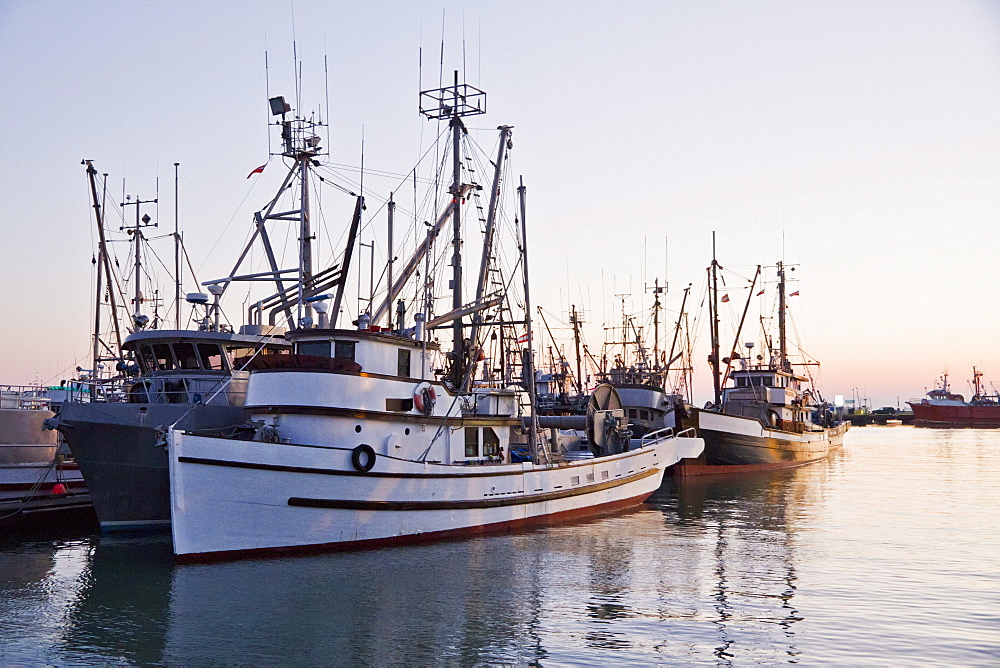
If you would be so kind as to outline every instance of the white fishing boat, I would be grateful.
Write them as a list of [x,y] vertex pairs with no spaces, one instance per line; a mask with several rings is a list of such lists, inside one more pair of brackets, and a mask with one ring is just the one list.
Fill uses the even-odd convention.
[[[168,435],[173,550],[182,560],[221,558],[290,550],[370,547],[497,531],[595,514],[640,504],[659,487],[666,467],[702,452],[702,440],[665,429],[632,440],[622,409],[592,410],[588,427],[601,448],[593,459],[571,461],[556,454],[537,422],[533,361],[529,345],[531,326],[525,227],[525,186],[517,186],[517,199],[501,203],[512,179],[504,178],[512,128],[500,126],[492,182],[483,217],[468,216],[482,190],[459,150],[468,131],[462,117],[485,112],[485,93],[457,81],[451,86],[421,93],[421,112],[449,125],[445,138],[454,172],[445,203],[396,281],[393,277],[392,200],[389,204],[389,261],[381,294],[373,289],[353,328],[338,327],[344,288],[339,285],[331,309],[324,299],[297,299],[297,326],[285,335],[294,347],[291,355],[255,358],[251,363],[245,405],[251,417],[247,425],[219,433],[172,429]],[[282,117],[283,152],[303,185],[322,152],[311,125],[277,98],[271,110]],[[463,298],[462,247],[474,243],[482,247],[482,259],[470,302]],[[307,187],[300,184],[300,273],[308,275],[311,258]],[[345,274],[350,263],[362,206],[359,197],[342,262]],[[453,223],[451,244],[433,242],[447,222]],[[442,285],[449,285],[448,311],[438,315]],[[514,258],[503,258],[503,234],[509,235]],[[407,327],[407,305],[412,304],[412,326]],[[478,231],[466,232],[463,217]]]
[[[785,265],[780,261],[776,264],[778,333],[777,342],[765,337],[770,353],[754,355],[754,342],[744,342],[741,353],[735,341],[730,355],[720,359],[718,279],[719,264],[714,258],[709,269],[712,346],[709,361],[713,369],[714,401],[700,409],[693,409],[684,424],[695,429],[705,441],[704,453],[696,460],[685,460],[675,471],[681,475],[725,474],[788,468],[822,460],[841,445],[849,425],[838,418],[829,404],[824,401],[810,374],[795,370],[789,356],[786,329]],[[748,293],[753,295],[762,268],[758,267]],[[740,328],[748,311],[745,306]]]

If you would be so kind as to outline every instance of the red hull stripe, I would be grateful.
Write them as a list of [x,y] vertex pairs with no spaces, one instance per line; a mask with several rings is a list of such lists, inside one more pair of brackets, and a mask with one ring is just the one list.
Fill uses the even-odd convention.
[[631,476],[603,483],[559,491],[523,496],[502,496],[472,500],[438,501],[365,501],[292,497],[288,499],[288,506],[336,509],[382,511],[413,511],[488,508],[530,504],[549,501],[602,491],[646,478],[659,472],[657,469],[650,469]]
[[573,509],[551,514],[518,519],[509,521],[413,535],[395,536],[386,538],[296,546],[291,546],[177,555],[176,560],[183,563],[201,563],[255,557],[280,556],[290,554],[314,553],[371,549],[463,538],[480,535],[490,535],[506,533],[533,526],[557,524],[577,520],[582,518],[621,510],[643,503],[653,492],[625,499],[617,500],[604,504]]

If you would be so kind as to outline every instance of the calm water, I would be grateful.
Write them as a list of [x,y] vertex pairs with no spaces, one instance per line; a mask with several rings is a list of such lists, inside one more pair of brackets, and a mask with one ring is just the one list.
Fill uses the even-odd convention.
[[676,483],[665,488],[639,510],[583,523],[506,536],[367,552],[193,566],[174,566],[168,537],[118,538],[94,536],[56,541],[0,539],[0,664],[168,663],[371,664],[785,663],[992,664],[1000,658],[1000,431],[946,431],[869,427],[849,431],[844,450],[828,461],[779,474]]

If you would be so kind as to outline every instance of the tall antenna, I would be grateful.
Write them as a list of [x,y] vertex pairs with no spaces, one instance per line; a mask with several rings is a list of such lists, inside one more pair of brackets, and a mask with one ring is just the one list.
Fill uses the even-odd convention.
[[[327,114],[326,122],[327,138],[327,150],[331,151],[330,129],[331,113],[329,101],[329,92],[328,71],[327,56],[324,52],[324,67],[325,89],[326,115]],[[321,117],[320,121],[322,124],[323,120]]]
[[[265,90],[267,99],[270,100],[271,98],[269,91],[269,70],[268,53],[266,45],[266,36],[265,38]],[[268,154],[270,156],[272,152],[271,141],[270,137],[272,132],[267,132]],[[266,126],[270,126],[270,116],[267,116]]]
[[181,245],[179,230],[179,208],[178,204],[179,200],[179,176],[178,169],[180,163],[175,162],[175,228],[174,232],[175,244],[175,328],[180,330],[181,286],[182,282],[181,275],[180,249]]
[[443,65],[444,47],[445,43],[444,39],[445,31],[445,9],[442,7],[442,19],[441,40],[440,49],[439,72],[439,88],[443,88]]

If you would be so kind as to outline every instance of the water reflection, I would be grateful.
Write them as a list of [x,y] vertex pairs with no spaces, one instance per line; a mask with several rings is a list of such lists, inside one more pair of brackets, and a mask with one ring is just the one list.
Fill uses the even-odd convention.
[[[927,438],[920,449],[901,432],[862,430],[868,441],[828,461],[768,475],[677,480],[636,511],[523,533],[378,551],[176,567],[168,536],[0,542],[0,664],[191,664],[220,663],[285,664],[514,664],[875,662],[889,655],[902,662],[932,653],[941,662],[982,663],[1000,647],[983,633],[998,626],[995,611],[998,523],[993,509],[1000,496],[1000,448],[976,441],[978,435]],[[920,644],[930,633],[939,648]]]
[[715,627],[716,643],[711,651],[719,663],[728,664],[736,660],[794,660],[800,653],[792,626],[803,619],[793,600],[797,590],[796,523],[800,517],[808,514],[820,495],[820,484],[830,466],[822,464],[790,471],[732,476],[700,476],[676,479],[654,499],[668,525],[696,527],[701,533],[697,553],[687,555],[697,566],[688,575],[703,581],[703,600],[711,600],[711,609],[703,612]]
[[168,538],[97,539],[85,556],[86,565],[61,643],[63,657],[98,656],[109,661],[180,664],[226,661],[288,664],[479,663],[593,662],[611,651],[618,661],[709,660],[714,662],[794,660],[798,653],[793,625],[802,619],[794,604],[796,589],[795,523],[815,495],[798,472],[734,479],[700,478],[674,482],[640,510],[581,523],[504,536],[377,551],[175,567]]
[[522,542],[516,539],[495,541],[479,540],[358,553],[175,568],[171,589],[170,621],[163,656],[167,663],[199,663],[222,657],[253,657],[259,662],[364,664],[453,662],[464,664],[481,662],[484,656],[497,655],[521,661],[542,658],[538,652],[523,653],[524,639],[532,637],[531,625],[538,612],[538,551],[521,552]]
[[79,579],[78,593],[70,611],[60,644],[66,656],[94,654],[107,661],[149,664],[162,661],[165,624],[170,603],[170,588],[173,566],[173,559],[169,534],[152,536],[117,537],[107,536],[95,538],[86,553],[86,564]]

